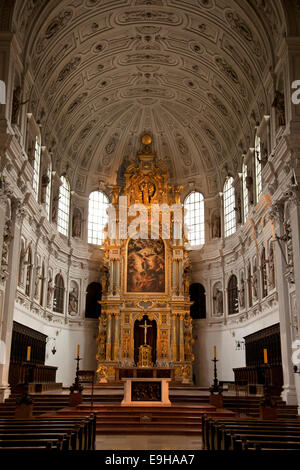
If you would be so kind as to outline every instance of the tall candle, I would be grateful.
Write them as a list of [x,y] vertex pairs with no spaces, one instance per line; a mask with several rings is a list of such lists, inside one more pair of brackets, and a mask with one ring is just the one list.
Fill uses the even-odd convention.
[[78,344],[77,347],[77,357],[80,357],[80,344]]
[[216,346],[214,346],[214,359],[216,359]]
[[264,364],[267,364],[268,362],[268,360],[267,349],[264,349]]
[[31,351],[31,346],[28,346],[27,349],[27,361],[30,361]]

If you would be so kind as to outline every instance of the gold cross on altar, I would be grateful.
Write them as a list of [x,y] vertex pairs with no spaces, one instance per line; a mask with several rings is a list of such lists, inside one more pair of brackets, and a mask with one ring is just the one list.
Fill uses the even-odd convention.
[[147,321],[145,318],[145,323],[139,327],[144,328],[144,343],[146,346],[147,342],[147,329],[153,326],[151,325],[147,325]]

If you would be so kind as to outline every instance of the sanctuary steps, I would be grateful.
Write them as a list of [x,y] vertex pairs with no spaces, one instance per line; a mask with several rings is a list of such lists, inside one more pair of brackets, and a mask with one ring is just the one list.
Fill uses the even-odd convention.
[[213,406],[207,404],[203,405],[174,404],[170,407],[127,407],[113,404],[107,405],[95,405],[92,410],[89,405],[82,404],[74,408],[65,408],[57,411],[55,416],[65,417],[72,416],[81,417],[92,411],[96,414],[97,419],[96,424],[96,434],[155,434],[184,435],[189,434],[200,435],[202,427],[202,414],[212,417],[233,417],[234,413],[229,410],[219,409]]
[[[55,395],[49,394],[45,395],[37,394],[30,394],[30,397],[33,403],[33,416],[38,416],[43,414],[48,413],[54,412],[59,409],[68,406],[69,400],[68,395],[59,394]],[[14,417],[16,405],[16,401],[19,396],[17,395],[11,395],[5,402],[0,404],[0,418],[9,417]]]
[[[186,416],[194,410],[199,410],[198,406],[207,407],[209,402],[209,393],[207,388],[191,386],[176,385],[170,387],[170,399],[172,403],[172,409],[174,413],[176,412],[175,405],[181,409],[181,417]],[[55,413],[57,410],[66,409],[69,403],[69,389],[64,389],[60,392],[55,391],[40,393],[31,393],[30,396],[33,401],[34,408],[33,415],[37,416],[50,413]],[[104,406],[112,412],[115,405],[119,409],[127,409],[120,406],[123,396],[123,384],[103,384],[95,386],[94,393],[94,405],[101,408],[102,413],[106,412]],[[231,394],[224,392],[224,407],[227,412],[229,410],[239,415],[245,415],[255,418],[259,417],[259,407],[262,397],[256,396],[240,396]],[[298,418],[296,406],[287,406],[281,399],[277,397],[278,417],[282,419],[294,419]],[[4,404],[0,404],[0,417],[13,417],[16,405],[16,395],[11,395]],[[83,410],[89,408],[91,403],[91,389],[86,386],[83,395],[83,403],[79,406]],[[160,407],[159,414],[164,417]],[[185,408],[188,413],[183,413]],[[203,413],[206,408],[202,408]],[[153,416],[153,422],[156,422]]]

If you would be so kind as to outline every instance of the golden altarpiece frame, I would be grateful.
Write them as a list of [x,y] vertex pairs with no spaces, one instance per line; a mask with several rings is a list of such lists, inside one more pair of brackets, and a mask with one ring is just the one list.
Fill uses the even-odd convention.
[[[145,135],[142,140],[144,144],[143,150],[138,154],[136,162],[130,165],[125,172],[126,183],[124,188],[117,186],[111,186],[112,202],[116,214],[115,239],[106,237],[103,246],[105,252],[102,283],[101,315],[99,319],[97,360],[98,364],[98,381],[114,381],[116,368],[131,368],[137,366],[134,356],[135,326],[137,321],[146,320],[156,324],[156,351],[154,368],[171,368],[175,370],[173,376],[177,382],[192,383],[192,363],[193,359],[192,348],[192,321],[190,314],[189,282],[190,278],[191,264],[185,245],[183,218],[183,208],[180,202],[180,195],[184,186],[170,186],[168,180],[168,172],[151,151],[151,138]],[[148,209],[148,239],[121,237],[120,200],[127,205],[126,210],[134,204],[142,204]],[[150,236],[151,208],[153,204],[179,205],[182,216],[182,222],[179,235],[175,234],[174,211],[170,212],[170,237],[163,238],[162,219],[160,215],[158,227],[159,233],[155,239]],[[137,215],[128,217],[126,222],[127,226]]]

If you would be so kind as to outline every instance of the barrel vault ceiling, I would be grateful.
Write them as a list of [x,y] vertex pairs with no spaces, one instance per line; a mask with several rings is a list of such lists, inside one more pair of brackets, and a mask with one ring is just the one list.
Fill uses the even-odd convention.
[[270,99],[264,87],[268,76],[275,67],[277,46],[286,30],[280,1],[243,0],[50,0],[16,1],[13,19],[13,27],[22,51],[25,67],[23,73],[31,77],[31,85],[26,91],[30,99],[28,111],[33,113],[40,122],[44,143],[53,154],[55,170],[69,173],[73,190],[84,195],[101,182],[114,183],[121,168],[134,159],[139,148],[141,135],[149,132],[153,138],[153,149],[168,168],[173,182],[190,184],[202,190],[206,196],[211,196],[220,190],[225,174],[235,174],[240,171],[241,155],[251,144],[256,123],[270,111]]

